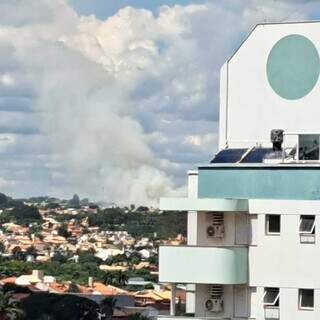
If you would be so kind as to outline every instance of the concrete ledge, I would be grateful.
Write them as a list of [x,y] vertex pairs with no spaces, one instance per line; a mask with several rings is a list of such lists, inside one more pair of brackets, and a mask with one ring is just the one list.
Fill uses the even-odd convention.
[[267,214],[265,213],[274,214],[285,214],[300,215],[302,214],[320,215],[320,200],[279,200],[257,199],[249,199],[249,209],[250,213],[255,214]]
[[201,199],[177,198],[160,198],[160,210],[169,211],[213,211],[236,212],[240,211],[244,212],[248,212],[248,200],[244,199],[217,199],[205,198]]

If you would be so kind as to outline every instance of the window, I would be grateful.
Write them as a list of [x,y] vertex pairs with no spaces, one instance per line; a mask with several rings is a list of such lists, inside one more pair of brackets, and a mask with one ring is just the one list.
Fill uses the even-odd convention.
[[263,305],[266,307],[279,307],[280,293],[279,288],[272,288],[268,287],[270,288],[265,288],[263,299]]
[[299,233],[302,234],[315,234],[315,216],[313,215],[302,215],[300,218]]
[[315,216],[313,215],[301,215],[300,218],[299,228],[300,240],[301,243],[315,243],[315,229],[316,225]]
[[299,289],[299,309],[313,309],[314,307],[314,290],[312,289]]
[[281,224],[281,216],[279,215],[266,215],[266,233],[269,234],[280,234]]
[[299,160],[319,160],[319,135],[299,135]]

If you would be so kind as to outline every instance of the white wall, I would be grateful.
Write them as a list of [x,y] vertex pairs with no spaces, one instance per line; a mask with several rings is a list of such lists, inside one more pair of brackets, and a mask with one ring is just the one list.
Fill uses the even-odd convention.
[[249,286],[296,288],[320,288],[320,216],[316,216],[316,244],[301,244],[298,232],[300,215],[281,215],[281,235],[265,235],[265,215],[259,213],[258,218],[258,233],[257,246],[249,246]]
[[[221,73],[220,139],[219,146],[223,148],[227,136],[229,147],[239,147],[255,145],[259,141],[270,147],[270,129],[283,129],[287,131],[300,131],[318,132],[319,128],[320,108],[319,109],[320,89],[319,82],[307,96],[297,100],[287,100],[282,98],[275,93],[269,84],[266,73],[266,66],[269,53],[276,42],[287,35],[298,34],[305,36],[311,40],[319,51],[320,47],[320,23],[293,23],[289,24],[279,24],[261,25],[257,27],[228,63],[228,67],[224,66]],[[226,81],[226,72],[228,68],[228,75]],[[224,123],[227,116],[227,125]],[[229,88],[225,88],[227,82]]]
[[315,294],[314,299],[315,307],[314,311],[306,310],[298,310],[298,290],[290,288],[281,288],[280,295],[280,316],[281,320],[301,319],[302,320],[316,320],[320,319],[320,290],[315,290]]
[[[280,288],[280,302],[279,307],[281,320],[318,320],[320,317],[320,290],[315,290],[314,302],[315,306],[315,310],[299,310],[298,305],[298,288]],[[264,307],[262,303],[264,291],[264,287],[257,287],[255,293],[251,295],[251,310],[252,308],[251,318],[260,320],[265,319]]]
[[320,215],[320,200],[273,200],[263,199],[265,200],[257,199],[249,199],[249,212],[252,214],[262,214],[266,213],[273,214],[294,214],[298,215],[305,214]]

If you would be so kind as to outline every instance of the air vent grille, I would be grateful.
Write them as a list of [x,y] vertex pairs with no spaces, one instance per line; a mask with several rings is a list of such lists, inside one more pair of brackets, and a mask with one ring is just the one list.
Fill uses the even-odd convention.
[[224,224],[224,214],[222,213],[220,213],[216,212],[218,213],[213,213],[212,216],[212,224],[213,226],[222,225]]
[[213,285],[209,287],[209,296],[213,299],[221,299],[223,295],[223,286],[221,285]]

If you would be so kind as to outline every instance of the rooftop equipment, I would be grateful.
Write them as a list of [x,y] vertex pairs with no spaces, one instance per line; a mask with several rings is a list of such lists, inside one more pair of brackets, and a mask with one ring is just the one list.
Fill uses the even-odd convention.
[[271,131],[271,141],[273,145],[273,151],[280,151],[282,150],[282,146],[284,138],[283,139],[284,131],[285,130],[279,129],[274,129],[272,130]]

